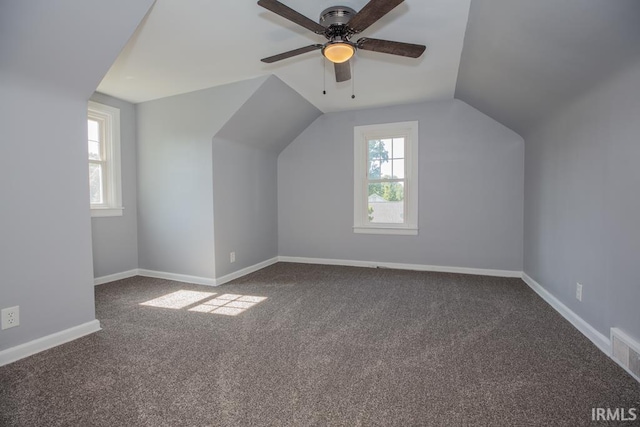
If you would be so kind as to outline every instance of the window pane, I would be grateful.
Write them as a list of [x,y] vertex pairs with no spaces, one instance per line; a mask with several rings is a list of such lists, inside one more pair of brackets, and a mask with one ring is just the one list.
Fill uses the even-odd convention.
[[384,150],[387,154],[388,157],[391,157],[392,151],[392,139],[388,138],[390,139],[385,139],[381,140],[382,145]]
[[372,223],[390,223],[399,224],[404,223],[404,182],[385,182],[381,183],[368,184],[368,220]]
[[103,179],[102,166],[99,164],[91,163],[89,164],[90,182],[90,204],[100,204],[104,203],[103,200],[103,183],[102,185]]
[[397,178],[404,179],[405,177],[405,160],[403,159],[394,159],[393,161],[392,159],[393,171],[393,178]]
[[98,122],[94,120],[88,119],[88,139],[92,141],[98,141],[100,140],[99,135],[99,124]]
[[92,160],[101,160],[100,146],[99,142],[89,140],[88,145],[89,159]]
[[390,163],[389,163],[391,144],[391,140],[368,140],[368,174],[369,178],[377,179],[384,176],[383,167],[389,168],[387,173],[390,177]]
[[369,160],[378,159],[380,158],[380,147],[382,147],[381,142],[377,140],[369,140],[368,143],[368,158]]
[[378,160],[370,160],[368,164],[368,177],[372,179],[377,179],[381,177],[381,167],[382,161]]
[[401,138],[394,138],[393,141],[393,158],[403,158],[405,157],[404,153],[405,149],[405,138],[403,137]]
[[391,178],[393,174],[392,173],[392,165],[391,161],[386,161],[388,162],[383,162],[381,168],[381,178]]
[[100,124],[97,120],[88,119],[88,158],[91,160],[102,160],[101,156],[100,135]]
[[368,140],[369,156],[370,159],[382,159],[387,160],[391,155],[392,143],[392,139],[374,139],[374,140]]

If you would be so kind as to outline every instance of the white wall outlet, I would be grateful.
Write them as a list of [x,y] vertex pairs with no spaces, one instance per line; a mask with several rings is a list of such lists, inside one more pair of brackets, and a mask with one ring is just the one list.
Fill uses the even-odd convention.
[[576,299],[580,301],[582,301],[583,287],[583,285],[579,283],[576,283]]
[[2,330],[14,327],[19,326],[19,306],[15,306],[7,308],[1,310],[1,328]]
[[236,251],[232,251],[231,253],[230,251],[230,262],[233,263],[234,263],[236,259],[235,252]]

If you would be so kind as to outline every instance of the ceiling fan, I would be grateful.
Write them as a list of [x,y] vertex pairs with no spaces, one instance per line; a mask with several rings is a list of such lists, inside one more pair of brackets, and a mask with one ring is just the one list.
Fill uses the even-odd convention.
[[369,38],[361,38],[354,43],[350,40],[354,35],[362,32],[405,0],[371,0],[358,12],[346,6],[336,6],[325,9],[320,15],[319,24],[276,0],[258,0],[259,5],[297,24],[327,38],[327,42],[323,44],[314,44],[262,59],[262,62],[271,63],[316,50],[321,50],[323,55],[334,64],[337,83],[351,80],[351,71],[349,61],[358,49],[414,58],[418,58],[425,50],[427,46],[408,43]]

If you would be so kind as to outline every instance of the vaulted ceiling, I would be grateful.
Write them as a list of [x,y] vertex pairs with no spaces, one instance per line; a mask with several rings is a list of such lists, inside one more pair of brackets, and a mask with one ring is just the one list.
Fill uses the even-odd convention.
[[[521,134],[547,115],[640,56],[640,0],[427,0],[406,0],[360,35],[427,45],[427,51],[418,60],[359,50],[353,62],[353,81],[335,83],[332,65],[316,51],[272,64],[260,63],[261,58],[311,44],[324,42],[323,38],[258,6],[254,0],[187,0],[181,1],[157,0],[152,9],[99,86],[99,91],[136,103],[270,74],[274,74],[322,111],[327,112],[441,99],[459,98]],[[280,1],[316,21],[322,10],[337,3],[360,10],[368,0]],[[357,97],[351,100],[352,89]]]
[[[383,18],[359,35],[426,45],[428,50],[418,60],[359,50],[353,64],[353,81],[335,83],[333,65],[324,60],[319,50],[272,64],[264,64],[259,59],[315,43],[324,43],[326,39],[258,6],[255,0],[158,0],[99,87],[98,91],[136,103],[273,73],[323,112],[396,104],[433,99],[451,99],[454,94],[470,0],[406,0]],[[338,4],[360,10],[369,0],[282,0],[283,3],[315,21],[324,9]],[[322,94],[325,77],[327,95]],[[356,98],[351,99],[353,82]]]
[[529,129],[564,105],[628,64],[640,59],[640,0],[537,0],[533,1],[515,0],[472,0],[455,96],[524,136]]

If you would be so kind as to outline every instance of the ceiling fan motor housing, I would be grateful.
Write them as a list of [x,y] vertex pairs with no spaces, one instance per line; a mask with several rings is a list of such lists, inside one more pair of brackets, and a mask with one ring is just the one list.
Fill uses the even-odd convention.
[[332,25],[346,25],[349,21],[356,13],[354,9],[344,6],[334,6],[329,8],[328,8],[321,12],[320,17],[319,23],[325,27],[329,28]]
[[332,41],[348,40],[350,34],[346,25],[356,13],[354,9],[344,6],[334,6],[324,10],[320,15],[319,23],[327,29],[326,36]]

